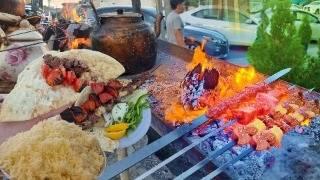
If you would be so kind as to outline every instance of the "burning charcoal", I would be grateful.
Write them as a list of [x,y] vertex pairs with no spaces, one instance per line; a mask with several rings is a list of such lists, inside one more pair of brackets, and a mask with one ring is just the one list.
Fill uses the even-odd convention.
[[272,168],[273,164],[274,166],[275,161],[275,157],[271,155],[272,156],[268,156],[264,158],[264,163],[267,168]]
[[218,85],[219,76],[219,72],[215,69],[211,69],[211,70],[206,69],[203,76],[204,76],[204,89],[208,90],[213,89]]
[[183,86],[183,90],[181,98],[182,102],[186,108],[195,109],[199,109],[201,108],[200,99],[204,92],[204,87],[203,89],[204,83],[203,79],[200,79],[201,75],[201,68],[202,68],[201,64],[198,64],[192,71],[188,72],[186,76],[182,85]]

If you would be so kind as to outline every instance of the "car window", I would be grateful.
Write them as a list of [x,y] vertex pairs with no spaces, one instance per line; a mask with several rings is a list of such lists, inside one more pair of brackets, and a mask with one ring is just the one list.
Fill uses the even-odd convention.
[[294,12],[294,15],[296,19],[296,21],[302,21],[305,16],[307,16],[309,21],[309,22],[314,23],[318,22],[318,19],[314,16],[313,16],[310,14],[302,12]]
[[[225,13],[223,15],[223,20],[226,21],[233,22],[246,23],[249,19],[250,18],[246,16],[239,12],[237,12],[233,10],[225,10]],[[236,19],[236,13],[239,13],[239,20]]]
[[218,16],[219,18],[219,13],[217,9],[205,9],[198,11],[192,14],[192,16],[199,17],[197,18],[212,19],[219,19]]

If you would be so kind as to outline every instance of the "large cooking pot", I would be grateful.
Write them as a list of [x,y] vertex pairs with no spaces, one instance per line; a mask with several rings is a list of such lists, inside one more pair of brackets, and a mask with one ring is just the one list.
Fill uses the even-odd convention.
[[6,13],[18,16],[22,16],[21,17],[25,15],[25,1],[23,0],[0,0],[0,12]]
[[92,44],[92,49],[99,51],[111,56],[120,62],[124,66],[126,70],[126,74],[135,74],[143,72],[150,69],[155,65],[157,53],[156,42],[156,38],[159,36],[160,32],[161,21],[163,17],[161,14],[157,16],[155,24],[155,32],[144,22],[141,14],[135,13],[125,13],[121,10],[118,10],[117,13],[107,14],[103,14],[99,16],[100,22],[91,34]]

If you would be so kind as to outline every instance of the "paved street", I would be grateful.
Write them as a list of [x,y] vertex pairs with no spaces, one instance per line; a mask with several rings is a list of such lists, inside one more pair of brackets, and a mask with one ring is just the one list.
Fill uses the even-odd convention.
[[230,51],[229,53],[227,58],[226,56],[226,59],[228,62],[242,66],[247,66],[249,64],[247,58],[247,52],[248,48],[246,47],[242,47],[232,46],[230,47]]

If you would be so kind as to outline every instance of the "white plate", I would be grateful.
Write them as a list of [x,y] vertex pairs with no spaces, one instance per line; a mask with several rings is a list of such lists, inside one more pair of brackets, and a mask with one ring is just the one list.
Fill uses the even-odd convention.
[[136,129],[127,136],[121,139],[120,138],[119,144],[119,148],[126,148],[130,146],[131,146],[136,143],[141,139],[142,139],[149,129],[149,128],[151,125],[151,110],[150,108],[143,110],[143,118]]

